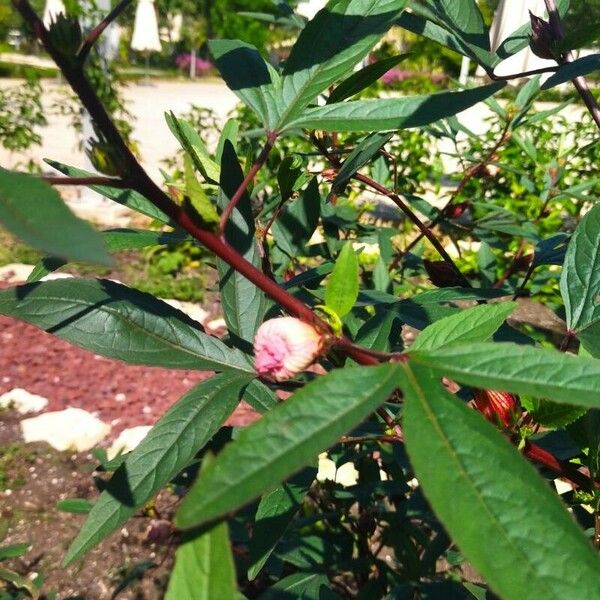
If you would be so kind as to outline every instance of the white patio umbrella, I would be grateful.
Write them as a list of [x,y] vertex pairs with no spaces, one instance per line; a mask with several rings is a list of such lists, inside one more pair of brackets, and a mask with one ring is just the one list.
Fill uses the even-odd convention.
[[146,62],[146,82],[148,79],[149,53],[153,51],[161,51],[161,45],[156,14],[153,0],[139,0],[136,10],[133,35],[132,37],[131,48],[145,54]]
[[301,0],[298,5],[296,11],[299,14],[309,19],[309,20],[313,18],[319,10],[321,10],[326,5],[326,0]]
[[56,18],[60,13],[65,14],[66,10],[62,0],[46,0],[43,15],[43,22],[46,28],[49,28],[51,24]]
[[[545,18],[545,4],[543,0],[500,0],[490,31],[490,42],[492,51],[497,50],[504,40],[522,25],[530,22],[529,11],[538,16]],[[494,72],[499,75],[503,75],[527,71],[554,64],[553,61],[542,59],[535,55],[528,46],[498,65]],[[478,70],[477,75],[484,75],[483,71]]]

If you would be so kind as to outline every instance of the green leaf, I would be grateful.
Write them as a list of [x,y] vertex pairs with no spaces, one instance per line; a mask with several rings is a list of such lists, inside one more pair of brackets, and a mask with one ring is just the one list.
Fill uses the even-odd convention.
[[[35,584],[32,580],[13,571],[8,569],[0,568],[0,581],[10,582],[15,588],[25,589],[34,600],[38,600],[40,593]],[[19,599],[21,596],[17,596]]]
[[245,401],[254,409],[261,414],[264,414],[279,404],[277,397],[274,392],[258,379],[255,379],[247,386],[244,392],[243,399]]
[[[90,189],[117,203],[165,224],[170,224],[170,219],[161,210],[156,207],[146,198],[134,190],[118,188],[102,185],[90,185]],[[48,159],[44,159],[47,164],[64,174],[71,177],[90,177],[97,176],[97,173],[87,171],[66,165],[56,161]]]
[[239,130],[239,123],[236,119],[230,118],[226,122],[222,129],[221,133],[215,153],[216,164],[220,165],[222,158],[225,142],[228,141],[237,152],[237,142]]
[[226,447],[199,477],[181,504],[176,516],[177,527],[189,528],[213,520],[245,504],[310,463],[317,454],[331,445],[385,401],[396,387],[399,370],[398,365],[388,364],[377,367],[357,367],[337,370],[310,383],[240,433],[237,439]]
[[[114,229],[101,232],[107,247],[111,253],[126,250],[139,249],[154,245],[162,245],[175,244],[183,241],[192,239],[187,233],[181,232],[166,232],[136,229]],[[47,256],[37,263],[27,279],[27,283],[38,281],[50,273],[55,271],[69,262],[59,258]]]
[[587,412],[587,408],[556,403],[546,400],[534,399],[532,402],[532,408],[530,412],[533,413],[534,421],[547,428],[553,429],[562,428],[572,423],[582,416]]
[[306,246],[317,227],[320,214],[321,198],[317,178],[313,177],[299,198],[286,203],[279,216],[273,224],[272,230],[277,246],[291,258],[303,254]]
[[277,543],[283,535],[297,513],[317,473],[315,468],[310,467],[305,469],[285,483],[262,496],[256,513],[252,536],[249,546],[249,559],[248,578],[251,582],[258,574],[271,554]]
[[325,302],[326,306],[334,311],[340,318],[347,314],[353,307],[358,296],[359,286],[359,273],[358,260],[351,242],[346,242],[338,256],[332,273],[327,283],[325,291]]
[[167,590],[164,596],[165,600],[204,600],[229,599],[234,600],[237,596],[237,589],[235,568],[231,548],[227,523],[221,522],[200,533],[192,534],[189,539],[185,539],[176,552],[174,566],[170,576]]
[[600,54],[593,54],[575,60],[565,64],[553,75],[547,79],[541,87],[542,89],[546,90],[581,76],[600,70]]
[[379,133],[375,132],[365,137],[354,149],[343,162],[332,184],[331,189],[332,193],[340,193],[350,179],[356,172],[370,161],[389,140],[393,137],[394,133]]
[[4,560],[18,557],[22,556],[28,552],[32,545],[28,543],[18,543],[0,547],[0,560]]
[[101,237],[87,222],[76,217],[67,207],[56,190],[39,178],[27,174],[12,172],[0,168],[0,223],[11,233],[29,245],[40,250],[65,259],[107,265],[112,265],[111,258]]
[[401,55],[392,56],[378,61],[359,70],[343,81],[332,91],[327,100],[327,104],[341,102],[365,89],[376,82],[380,78],[391,69],[410,56],[409,52]]
[[194,172],[191,158],[187,154],[184,159],[184,176],[186,193],[194,213],[195,213],[205,227],[212,228],[219,223],[220,218],[215,208],[211,202],[203,188],[198,181]]
[[115,473],[93,508],[78,535],[71,545],[64,560],[65,566],[78,559],[126,521],[176,475],[192,461],[197,453],[219,429],[238,403],[243,390],[249,380],[248,375],[227,373],[215,376],[192,389],[168,410],[138,446],[127,456],[123,465]]
[[517,302],[504,302],[496,304],[480,305],[464,310],[459,313],[441,319],[430,325],[420,333],[410,348],[410,352],[418,350],[435,350],[452,345],[470,342],[481,342],[486,341],[495,333],[505,320],[517,307]]
[[458,113],[490,96],[506,85],[501,82],[459,92],[442,92],[420,96],[412,96],[401,98],[352,101],[306,109],[294,120],[286,124],[284,130],[303,128],[331,131],[383,131],[422,126]]
[[94,503],[82,498],[71,498],[63,500],[56,502],[56,509],[60,511],[65,512],[77,514],[89,514],[93,507]]
[[333,83],[352,69],[371,49],[396,20],[406,4],[406,0],[331,0],[306,26],[301,32],[285,64],[282,82],[282,103],[285,107],[281,114],[278,130],[301,117],[305,108]]
[[282,202],[286,201],[291,197],[294,192],[298,191],[311,179],[311,175],[305,172],[304,164],[300,156],[294,155],[284,157],[279,166],[277,176]]
[[[229,332],[247,344],[251,344],[257,329],[262,322],[270,302],[263,292],[244,276],[221,259],[217,259],[217,267],[219,275],[219,286],[224,316]],[[230,216],[225,228],[225,238],[230,245],[249,262],[259,269],[261,268],[261,259],[255,235],[255,230],[250,197],[246,192],[239,201]],[[223,209],[237,190],[244,177],[236,154],[231,143],[227,140],[224,145],[221,169],[220,193],[217,204]]]
[[493,426],[485,421],[481,416],[444,390],[436,373],[410,364],[404,366],[409,383],[406,388],[403,427],[405,433],[407,450],[417,477],[431,505],[450,535],[468,559],[496,593],[505,600],[533,600],[596,597],[600,586],[600,560],[561,502],[534,470]]
[[204,333],[201,325],[174,308],[150,295],[108,280],[84,279],[64,279],[28,284],[0,291],[0,313],[32,324],[74,344],[106,357],[119,359],[131,364],[142,364],[183,369],[210,370],[239,370],[252,372],[252,367],[248,359],[240,351],[228,348],[223,342]]
[[260,596],[260,600],[334,600],[340,597],[331,590],[331,584],[326,575],[319,573],[297,572],[280,580],[276,584],[269,588]]
[[168,126],[194,164],[196,168],[203,176],[207,182],[215,183],[219,182],[220,170],[219,164],[213,161],[205,145],[200,136],[191,123],[183,119],[177,118],[173,112],[166,112],[165,117]]
[[564,36],[558,43],[558,49],[560,53],[580,48],[590,47],[596,44],[600,38],[600,23],[596,22],[584,23],[570,31],[565,32]]
[[265,128],[273,130],[279,119],[280,109],[276,95],[279,91],[280,85],[279,76],[276,71],[267,64],[256,48],[239,40],[209,40],[208,45],[211,53],[220,72],[228,87],[247,105],[254,110],[261,119]]
[[570,240],[565,257],[560,284],[561,292],[565,306],[567,326],[568,330],[579,333],[600,319],[600,305],[598,298],[600,291],[600,205],[595,205],[581,220]]
[[600,406],[600,362],[596,360],[553,351],[508,343],[473,343],[465,346],[453,346],[451,353],[444,349],[411,353],[412,360],[417,364],[430,367],[458,382],[480,388],[499,390],[545,398],[578,406],[596,407]]

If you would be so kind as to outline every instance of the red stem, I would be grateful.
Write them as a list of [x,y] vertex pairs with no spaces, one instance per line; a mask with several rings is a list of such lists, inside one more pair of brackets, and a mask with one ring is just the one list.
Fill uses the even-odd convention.
[[267,137],[267,141],[261,152],[236,191],[223,211],[220,221],[220,231],[223,236],[225,227],[235,207],[246,191],[251,182],[253,181],[259,171],[265,163],[272,148],[278,136],[277,132],[268,132]]
[[551,454],[537,445],[531,442],[526,442],[523,453],[527,458],[544,466],[561,477],[570,481],[574,484],[583,489],[589,490],[593,487],[600,488],[600,483],[592,481],[589,476],[575,468],[568,463],[559,460]]

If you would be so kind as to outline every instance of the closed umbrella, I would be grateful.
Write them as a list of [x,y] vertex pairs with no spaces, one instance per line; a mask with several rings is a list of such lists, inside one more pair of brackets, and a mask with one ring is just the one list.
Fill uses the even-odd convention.
[[49,28],[53,21],[54,22],[59,14],[65,14],[66,10],[62,0],[46,0],[43,15],[43,22],[46,28]]
[[156,14],[153,0],[139,0],[136,11],[131,47],[135,50],[144,53],[146,58],[146,82],[148,79],[149,53],[153,51],[161,51],[161,45]]

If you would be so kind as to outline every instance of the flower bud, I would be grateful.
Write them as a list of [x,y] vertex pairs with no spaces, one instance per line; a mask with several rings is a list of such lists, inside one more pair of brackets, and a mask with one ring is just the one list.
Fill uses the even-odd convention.
[[312,326],[296,318],[290,317],[282,317],[269,320],[263,323],[256,332],[254,343],[255,363],[255,369],[259,376],[275,381],[285,381],[295,376],[312,364],[324,349],[324,336]]
[[555,50],[555,42],[558,41],[553,28],[550,23],[535,15],[529,10],[531,24],[530,47],[533,53],[537,56],[544,59],[554,59],[558,56]]
[[486,419],[504,428],[510,428],[516,423],[521,411],[520,402],[518,396],[505,392],[494,390],[488,390],[476,389],[474,392],[474,400],[477,410],[483,414]]

